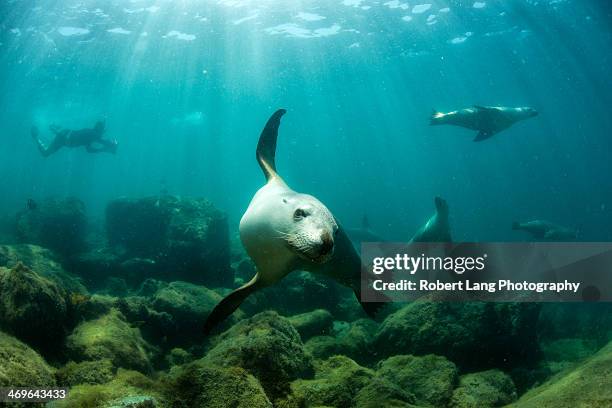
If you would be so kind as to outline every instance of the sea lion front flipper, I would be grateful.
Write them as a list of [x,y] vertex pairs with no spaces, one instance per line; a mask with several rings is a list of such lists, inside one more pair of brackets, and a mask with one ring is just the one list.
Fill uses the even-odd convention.
[[276,171],[275,160],[276,146],[281,117],[286,113],[286,109],[279,109],[269,118],[260,135],[256,151],[256,158],[267,180],[274,178],[279,177]]
[[261,287],[258,280],[258,275],[256,274],[254,278],[246,284],[233,291],[219,302],[211,312],[208,317],[204,325],[204,334],[207,335],[220,323],[232,314],[250,294],[257,290]]

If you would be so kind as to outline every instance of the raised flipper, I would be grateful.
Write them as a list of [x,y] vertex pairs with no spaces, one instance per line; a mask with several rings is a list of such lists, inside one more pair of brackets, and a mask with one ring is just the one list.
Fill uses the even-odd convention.
[[259,289],[261,286],[258,279],[258,274],[256,274],[254,278],[246,284],[239,288],[233,291],[218,303],[208,316],[203,329],[205,335],[208,335],[211,331],[214,328],[221,322],[231,315],[242,303],[249,295]]
[[286,113],[286,109],[279,109],[269,118],[260,136],[256,151],[256,158],[265,175],[267,180],[274,178],[280,178],[276,171],[275,160],[276,146],[281,117]]

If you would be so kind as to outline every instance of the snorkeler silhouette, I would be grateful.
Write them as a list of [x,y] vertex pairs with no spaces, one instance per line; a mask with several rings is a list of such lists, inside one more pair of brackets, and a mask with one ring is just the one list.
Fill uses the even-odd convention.
[[39,132],[36,126],[32,126],[31,133],[33,138],[37,144],[39,150],[44,158],[56,152],[63,147],[68,147],[72,148],[79,147],[85,147],[88,153],[98,153],[102,152],[115,153],[118,144],[116,140],[107,140],[102,138],[105,130],[105,121],[98,121],[93,128],[89,128],[76,130],[63,129],[56,125],[52,125],[48,128],[56,135],[53,140],[47,147],[39,138]]

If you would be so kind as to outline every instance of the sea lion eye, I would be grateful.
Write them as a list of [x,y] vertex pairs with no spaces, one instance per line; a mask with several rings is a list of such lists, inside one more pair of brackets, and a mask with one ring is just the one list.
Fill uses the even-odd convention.
[[298,208],[299,209],[296,209],[293,216],[295,220],[298,220],[303,218],[307,216],[306,212],[302,209]]

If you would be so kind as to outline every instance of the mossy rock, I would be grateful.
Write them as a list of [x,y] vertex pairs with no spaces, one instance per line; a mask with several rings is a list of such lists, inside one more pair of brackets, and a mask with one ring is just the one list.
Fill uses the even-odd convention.
[[18,263],[22,263],[30,269],[42,276],[49,279],[69,293],[87,294],[87,290],[80,278],[65,271],[53,252],[40,246],[27,244],[20,244],[16,245],[0,245],[0,265],[9,268],[15,267]]
[[292,316],[288,318],[291,323],[296,329],[299,332],[302,339],[304,341],[313,336],[326,334],[330,332],[333,326],[333,316],[326,309],[317,309],[312,311]]
[[375,375],[373,370],[363,367],[347,357],[343,356],[334,356],[324,361],[317,361],[315,367],[315,378],[310,380],[299,379],[291,383],[291,394],[276,405],[286,408],[311,407],[317,406],[350,407],[355,406],[355,399],[359,392],[371,382]]
[[112,308],[109,313],[97,319],[81,323],[66,340],[66,344],[69,356],[76,361],[104,359],[110,359],[115,367],[134,369],[143,372],[151,371],[150,355],[154,351],[153,347],[144,341],[139,329],[131,327],[120,312]]
[[185,350],[181,348],[173,348],[164,358],[166,363],[169,367],[183,365],[188,363],[194,360],[193,356],[190,352]]
[[515,403],[510,406],[516,408],[551,408],[566,407],[570,408],[581,407],[608,407],[612,406],[612,357],[612,341],[596,354],[576,366],[556,375],[545,383],[527,392]]
[[452,408],[482,408],[499,407],[504,406],[516,400],[517,394],[515,386],[511,378],[506,374],[499,370],[494,369],[482,372],[468,374],[461,376],[458,388],[454,390],[451,401],[449,405]]
[[66,387],[72,387],[81,384],[103,384],[112,380],[116,370],[113,365],[111,360],[107,359],[92,361],[87,361],[76,363],[72,361],[57,370],[56,377],[58,385]]
[[68,316],[67,294],[64,290],[52,281],[41,276],[19,262],[13,269],[0,268],[0,327],[36,348],[48,351],[61,344],[66,334],[66,324]]
[[52,387],[56,385],[53,369],[47,364],[41,356],[28,346],[17,339],[0,331],[0,386],[27,387]]
[[51,408],[162,408],[171,406],[167,401],[160,384],[138,372],[119,369],[114,379],[108,383],[92,385],[78,385],[69,389],[68,397],[64,400],[59,400],[50,405]]
[[272,408],[271,403],[258,380],[244,369],[239,367],[223,367],[213,366],[201,360],[182,366],[173,368],[169,376],[169,388],[173,398],[171,407],[206,408],[224,408],[228,407],[241,408]]
[[408,408],[417,407],[413,404],[415,401],[415,396],[408,390],[403,389],[399,386],[379,377],[375,377],[371,382],[360,390],[355,397],[354,404],[355,408],[378,408],[382,407],[389,408]]
[[204,358],[206,362],[220,366],[237,366],[245,369],[255,376],[259,380],[269,396],[273,398],[288,393],[290,381],[300,377],[311,375],[312,371],[311,357],[305,352],[302,342],[298,333],[288,320],[274,312],[270,311],[261,313],[250,318],[241,321],[225,332],[213,339],[214,345],[207,353]]
[[[154,295],[151,300],[151,306],[156,312],[170,314],[178,338],[185,342],[190,339],[197,340],[203,340],[203,335],[202,326],[207,317],[216,305],[222,300],[222,296],[214,291],[200,285],[196,285],[186,282],[176,281],[160,288]],[[244,316],[239,310],[228,319],[227,325],[234,323]]]
[[361,364],[369,365],[375,362],[380,358],[376,348],[373,347],[373,339],[379,324],[370,319],[359,319],[349,324],[345,324],[344,328],[334,331],[331,335],[317,336],[310,338],[305,344],[306,350],[316,358],[321,359],[325,359],[338,354],[345,355]]
[[397,385],[402,389],[410,391],[415,397],[416,405],[434,407],[445,406],[450,399],[454,387],[457,381],[457,368],[455,364],[440,356],[432,355],[421,356],[405,355],[397,355],[389,358],[379,363],[377,371],[377,376]]
[[444,356],[455,363],[464,370],[471,370],[506,367],[510,368],[532,362],[540,356],[540,352],[535,329],[541,305],[536,303],[494,303],[474,302],[464,303],[438,302],[424,299],[410,303],[387,317],[380,326],[375,339],[376,348],[384,355],[389,356],[401,353],[409,353],[417,355],[432,354]]

